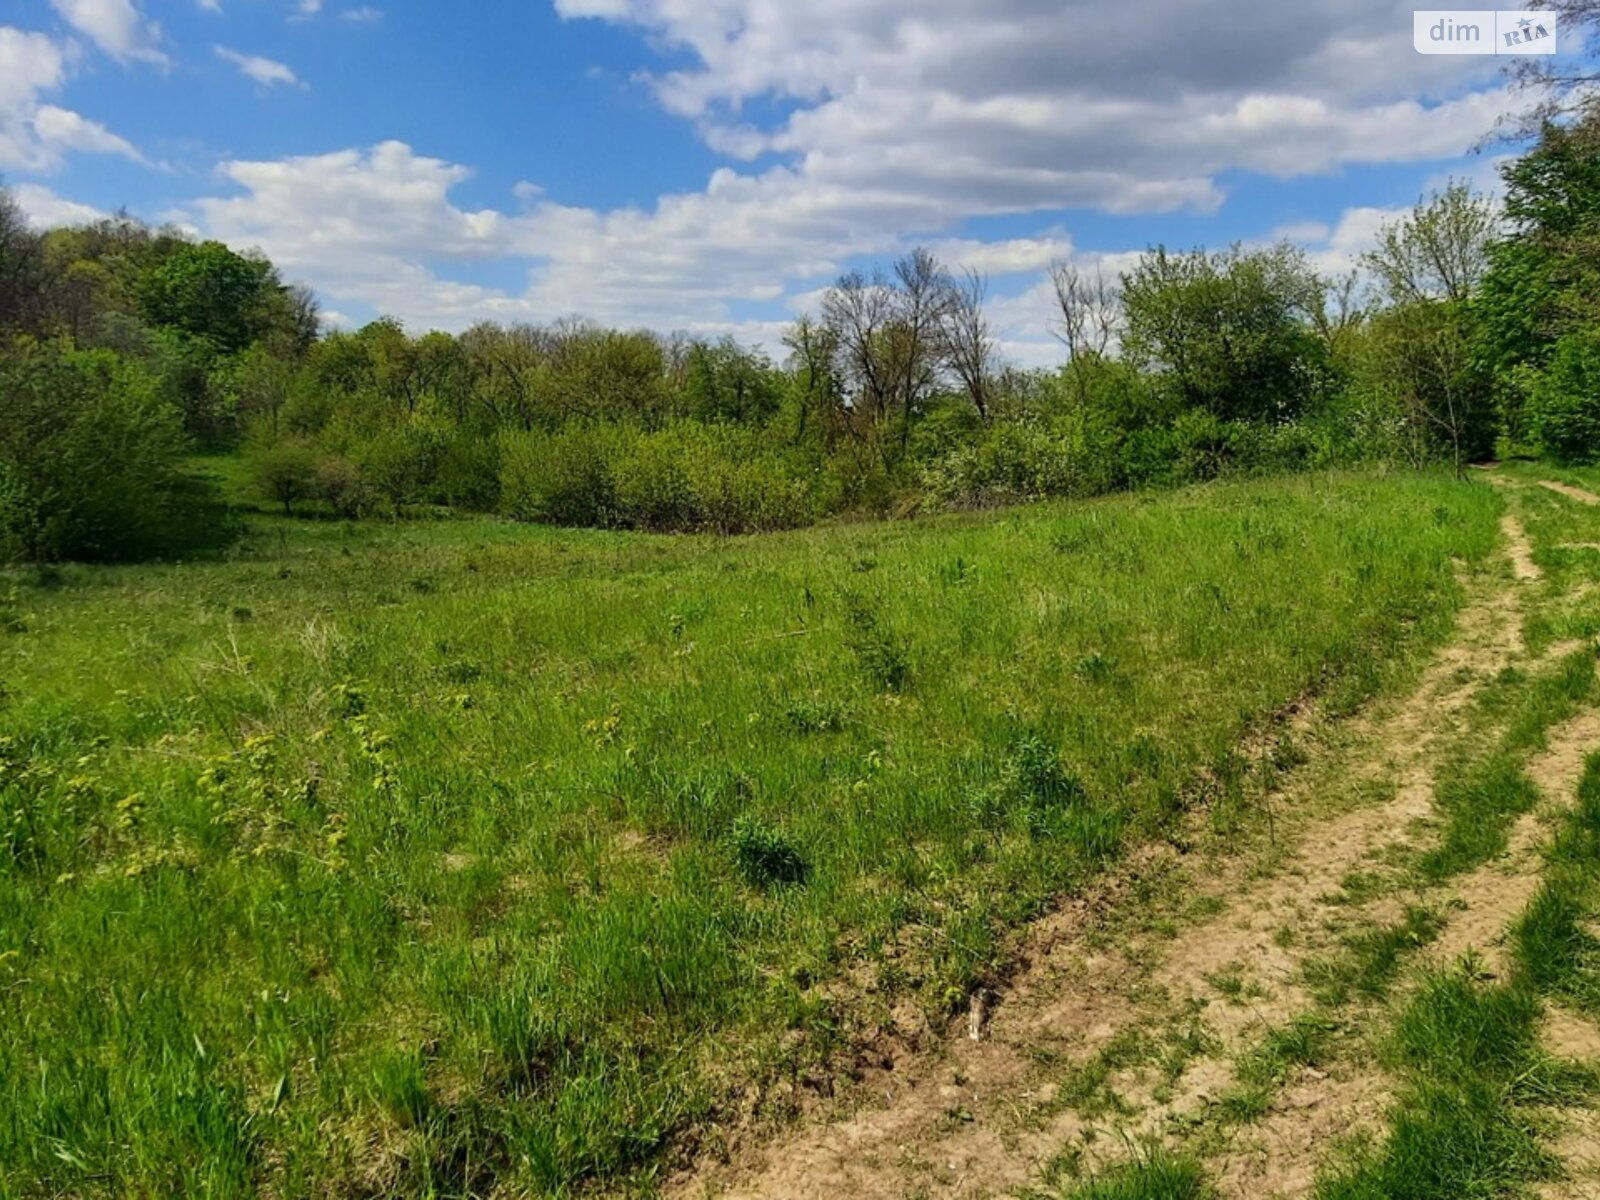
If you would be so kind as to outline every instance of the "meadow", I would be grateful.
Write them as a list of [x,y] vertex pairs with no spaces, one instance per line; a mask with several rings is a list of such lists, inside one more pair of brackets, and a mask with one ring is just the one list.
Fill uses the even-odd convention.
[[1258,760],[1240,752],[1287,704],[1310,697],[1336,714],[1399,682],[1451,628],[1461,570],[1495,545],[1501,501],[1491,487],[1430,473],[1343,472],[742,539],[552,529],[470,518],[373,524],[249,515],[247,536],[224,556],[188,564],[18,569],[0,584],[0,1196],[560,1195],[592,1186],[642,1188],[687,1144],[736,1110],[782,1113],[911,1009],[937,1024],[1006,972],[1020,925],[1072,894],[1127,850],[1200,810],[1219,833],[1247,818]]

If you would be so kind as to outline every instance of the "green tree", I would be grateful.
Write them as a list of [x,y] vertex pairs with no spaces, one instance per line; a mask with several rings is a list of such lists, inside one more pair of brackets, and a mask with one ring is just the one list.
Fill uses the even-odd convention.
[[1600,457],[1600,331],[1584,330],[1566,334],[1558,341],[1546,365],[1533,373],[1528,385],[1529,432],[1543,451],[1561,463],[1591,463]]
[[269,263],[241,256],[219,242],[211,241],[182,247],[147,272],[140,288],[145,317],[151,322],[205,340],[218,351],[227,355],[244,349],[261,330],[267,305],[281,289]]
[[1474,349],[1478,336],[1475,305],[1490,266],[1490,250],[1498,221],[1492,204],[1462,184],[1456,184],[1420,201],[1409,214],[1383,227],[1376,247],[1363,258],[1389,308],[1374,319],[1365,365],[1368,380],[1394,400],[1414,434],[1414,445],[1447,455],[1459,473],[1468,461],[1492,455],[1498,431],[1494,381]]
[[702,420],[744,423],[762,423],[776,411],[780,398],[779,379],[770,361],[763,354],[743,348],[729,336],[715,343],[695,342],[689,348],[686,361],[684,389],[689,413]]
[[102,350],[84,352],[22,338],[0,355],[0,557],[12,560],[128,560],[185,549],[222,528],[205,492],[180,469],[187,444],[177,412],[160,394],[159,380],[139,361]]
[[41,238],[30,228],[13,194],[0,186],[0,331],[11,329],[39,329],[50,286],[50,273]]
[[1547,363],[1561,338],[1600,322],[1600,136],[1600,114],[1587,114],[1574,125],[1545,124],[1533,149],[1504,166],[1506,232],[1488,251],[1488,270],[1473,308],[1476,321],[1474,352],[1480,368],[1495,378],[1509,433],[1517,440],[1532,435],[1524,418],[1528,384]]
[[1122,280],[1125,323],[1123,354],[1138,368],[1159,374],[1175,391],[1185,407],[1202,409],[1223,420],[1280,420],[1296,416],[1317,393],[1326,355],[1306,318],[1318,302],[1322,285],[1300,251],[1285,244],[1261,251],[1235,247],[1220,253],[1172,253],[1161,246],[1147,253]]

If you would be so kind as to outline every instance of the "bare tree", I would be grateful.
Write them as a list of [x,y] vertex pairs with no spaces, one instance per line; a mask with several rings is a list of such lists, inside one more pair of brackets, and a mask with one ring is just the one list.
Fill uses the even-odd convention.
[[[1544,124],[1573,117],[1591,117],[1600,112],[1600,73],[1593,68],[1600,51],[1600,0],[1540,0],[1527,6],[1531,9],[1554,12],[1562,48],[1571,49],[1576,41],[1582,48],[1583,54],[1519,55],[1506,68],[1506,74],[1515,89],[1530,96],[1530,106],[1500,119],[1495,134],[1502,139],[1516,141],[1537,135]],[[1590,122],[1580,121],[1573,123],[1580,136],[1595,137],[1598,131]]]
[[1090,276],[1071,263],[1057,262],[1049,270],[1056,298],[1059,319],[1053,331],[1069,352],[1068,368],[1072,372],[1080,405],[1087,402],[1090,377],[1094,364],[1108,354],[1121,334],[1122,310],[1115,286],[1098,263]]
[[885,343],[894,315],[894,300],[887,282],[879,276],[870,278],[857,271],[843,275],[825,295],[822,302],[822,320],[832,333],[842,375],[853,385],[857,406],[876,422],[885,419],[891,410],[896,384],[891,363],[885,353]]
[[895,328],[892,342],[898,364],[901,413],[901,449],[907,448],[913,417],[937,382],[939,367],[939,338],[950,290],[948,274],[929,251],[919,246],[896,261],[894,271],[898,287],[894,290]]
[[942,307],[941,350],[944,361],[959,380],[981,418],[987,422],[993,381],[996,346],[984,309],[987,287],[987,279],[969,267],[961,275],[948,278],[945,300]]

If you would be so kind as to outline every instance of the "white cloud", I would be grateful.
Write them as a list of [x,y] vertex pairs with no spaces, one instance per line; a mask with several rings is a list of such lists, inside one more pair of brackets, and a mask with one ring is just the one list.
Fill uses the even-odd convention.
[[65,80],[70,50],[46,35],[0,25],[0,168],[48,172],[60,166],[67,152],[114,154],[149,165],[134,145],[98,123],[64,108],[43,102],[42,97],[58,90]]
[[[647,206],[598,211],[522,186],[507,211],[463,211],[450,197],[469,169],[418,154],[401,142],[306,158],[226,164],[224,173],[241,194],[197,202],[195,219],[216,235],[260,247],[345,305],[368,304],[418,323],[457,327],[479,318],[546,319],[579,310],[607,322],[742,328],[741,304],[779,301],[814,288],[857,256],[894,254],[916,241],[998,278],[1041,270],[1050,259],[1072,253],[1072,209],[1128,214],[1217,210],[1232,171],[1304,178],[1360,164],[1434,163],[1458,159],[1510,104],[1490,61],[1413,53],[1410,11],[1393,0],[1307,0],[1250,11],[1183,0],[1128,0],[1113,11],[1072,0],[926,0],[913,7],[900,0],[553,0],[562,16],[630,24],[689,65],[648,80],[664,107],[690,121],[712,148],[744,164],[715,170],[701,188],[661,196]],[[1352,210],[1333,227],[1297,230],[1326,261],[1354,255],[1364,210]],[[1047,344],[1037,295],[997,299],[1017,345]],[[526,286],[494,289],[449,278],[492,260],[526,261]],[[983,217],[1035,222],[1049,231],[997,240],[964,233]]]
[[160,26],[143,15],[130,0],[52,0],[53,7],[74,28],[86,36],[105,53],[122,62],[137,60],[167,67],[171,61],[159,47],[162,37]]
[[22,183],[11,189],[26,219],[36,228],[42,228],[87,223],[109,216],[104,210],[60,197],[48,188],[38,184]]
[[382,20],[384,15],[383,10],[370,5],[362,5],[341,11],[340,19],[346,22],[356,24],[369,24]]
[[279,85],[295,87],[306,87],[291,68],[280,62],[259,56],[245,54],[224,46],[213,46],[215,55],[234,66],[246,77],[266,87]]
[[38,106],[33,118],[33,129],[45,144],[53,148],[91,153],[119,155],[148,165],[142,154],[127,140],[109,131],[102,125],[69,110],[47,104]]

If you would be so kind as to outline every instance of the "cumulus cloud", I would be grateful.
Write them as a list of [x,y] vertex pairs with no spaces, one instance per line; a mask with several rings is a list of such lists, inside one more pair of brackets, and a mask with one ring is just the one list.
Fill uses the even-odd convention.
[[11,189],[25,217],[32,226],[40,229],[91,222],[110,215],[98,208],[61,197],[45,186],[31,183],[22,183]]
[[72,151],[118,155],[148,165],[142,155],[130,142],[80,114],[43,101],[43,96],[59,90],[65,79],[70,51],[46,35],[0,25],[0,167],[46,173],[59,167],[66,154]]
[[105,53],[122,62],[138,60],[161,66],[170,65],[168,57],[159,47],[162,37],[160,26],[143,15],[130,0],[52,0],[53,8],[75,29],[86,36]]
[[265,87],[281,85],[295,87],[306,87],[292,69],[283,63],[264,57],[246,54],[218,44],[212,48],[218,57],[234,66],[246,77]]
[[[520,186],[503,210],[463,211],[450,198],[468,168],[418,154],[401,142],[274,162],[233,162],[223,168],[239,194],[196,203],[196,220],[214,233],[260,247],[340,300],[392,311],[417,323],[459,326],[478,318],[545,319],[576,311],[617,323],[742,328],[740,308],[806,293],[858,256],[890,255],[923,240],[949,261],[998,276],[1027,274],[1072,251],[1072,212],[1212,212],[1225,203],[1230,172],[1304,178],[1354,165],[1445,162],[1466,152],[1511,102],[1495,81],[1493,60],[1414,54],[1410,10],[1393,0],[1312,0],[1249,11],[1182,0],[1128,0],[1114,10],[1057,0],[995,0],[978,10],[967,0],[812,0],[803,6],[760,0],[553,0],[562,16],[633,26],[687,65],[646,80],[663,106],[691,122],[711,147],[740,165],[718,168],[699,189],[661,196],[651,205],[604,211],[563,204],[560,197]],[[460,282],[474,264],[505,259],[527,263],[527,285],[507,290]],[[1055,231],[999,241],[962,235],[972,220],[996,217],[1034,220]],[[1316,254],[1350,256],[1362,217],[1349,214],[1336,227],[1303,231]],[[1036,295],[999,299],[1021,345],[1045,335]]]

